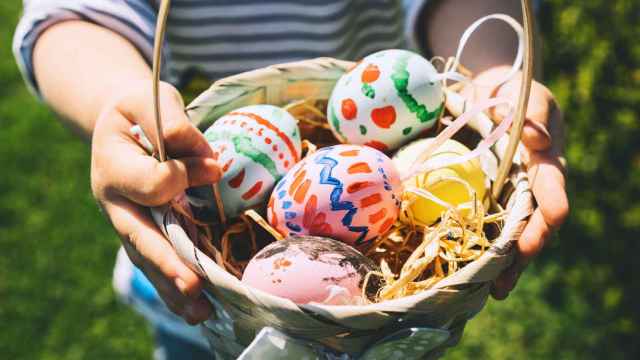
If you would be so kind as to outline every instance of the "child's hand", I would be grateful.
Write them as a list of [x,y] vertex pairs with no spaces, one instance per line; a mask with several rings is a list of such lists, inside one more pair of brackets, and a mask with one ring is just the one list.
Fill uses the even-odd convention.
[[175,88],[165,83],[161,84],[160,96],[165,144],[168,155],[172,160],[160,162],[146,153],[130,134],[130,128],[135,124],[140,125],[152,143],[156,138],[154,114],[150,79],[144,79],[125,86],[127,90],[115,97],[110,105],[103,110],[97,122],[93,133],[91,179],[93,193],[118,233],[131,260],[145,273],[169,308],[192,324],[205,320],[211,312],[210,305],[201,293],[200,278],[182,262],[152,220],[147,207],[165,204],[188,187],[214,183],[220,178],[220,170],[217,164],[211,157],[211,150],[204,137],[188,120],[181,97]]
[[[522,141],[525,146],[525,151],[522,156],[528,172],[531,187],[538,205],[518,241],[517,246],[519,253],[515,263],[496,280],[492,290],[493,297],[500,300],[505,299],[515,286],[520,275],[530,260],[540,252],[553,231],[563,223],[569,212],[569,206],[565,188],[565,165],[563,156],[564,144],[564,131],[563,114],[557,105],[552,93],[543,84],[533,82],[522,135]],[[486,94],[478,93],[478,97],[501,96],[513,99],[515,105],[519,97],[520,77],[516,78],[500,87],[495,94],[491,94],[491,88]],[[477,77],[478,82],[484,84],[493,80],[499,81],[509,68],[496,68],[487,71]],[[501,108],[494,112],[495,117],[501,118]]]

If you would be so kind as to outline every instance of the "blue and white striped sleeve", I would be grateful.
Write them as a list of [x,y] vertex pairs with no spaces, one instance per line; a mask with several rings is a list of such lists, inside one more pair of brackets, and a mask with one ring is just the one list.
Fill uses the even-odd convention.
[[21,72],[30,90],[36,95],[40,96],[34,74],[32,55],[35,44],[39,36],[49,27],[60,22],[70,20],[84,20],[107,28],[119,34],[129,40],[150,63],[152,54],[154,29],[156,15],[149,2],[142,0],[23,0],[24,12],[15,32],[13,40],[13,52]]

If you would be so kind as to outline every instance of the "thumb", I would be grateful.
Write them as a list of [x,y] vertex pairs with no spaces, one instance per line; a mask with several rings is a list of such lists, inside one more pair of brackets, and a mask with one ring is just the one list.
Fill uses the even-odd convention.
[[[204,136],[189,120],[184,110],[184,104],[180,93],[170,84],[162,82],[159,89],[159,103],[161,114],[162,135],[165,143],[167,153],[172,157],[186,157],[191,156],[212,157],[213,153]],[[140,125],[152,144],[156,147],[157,132],[155,114],[153,103],[152,88],[148,82],[144,82],[138,85],[138,90],[122,99],[117,108],[131,123]]]

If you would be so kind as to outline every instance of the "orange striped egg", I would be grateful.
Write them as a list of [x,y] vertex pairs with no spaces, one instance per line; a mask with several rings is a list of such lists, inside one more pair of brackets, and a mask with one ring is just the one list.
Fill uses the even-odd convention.
[[378,52],[367,56],[351,70],[340,78],[333,89],[327,108],[329,123],[335,135],[344,143],[368,145],[383,151],[395,149],[422,134],[436,123],[444,108],[444,96],[440,81],[437,80],[438,73],[432,64],[421,56],[410,51],[393,49]]
[[294,166],[276,186],[269,201],[268,208],[268,220],[282,235],[312,235],[329,237],[362,248],[378,236],[391,228],[399,214],[401,186],[400,178],[391,160],[383,153],[370,147],[355,145],[338,145],[318,150]]
[[[284,109],[270,105],[254,105],[237,109],[220,118],[206,130],[204,134],[212,149],[214,157],[222,167],[223,175],[218,184],[226,216],[230,218],[237,217],[246,209],[260,203],[264,202],[279,179],[286,174],[301,158],[301,141],[297,121]],[[196,216],[204,220],[214,220],[218,217],[210,186],[188,191],[191,204],[196,208]]]

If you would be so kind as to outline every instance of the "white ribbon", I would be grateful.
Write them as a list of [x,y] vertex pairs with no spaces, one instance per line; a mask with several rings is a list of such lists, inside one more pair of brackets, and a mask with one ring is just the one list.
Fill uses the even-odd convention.
[[[474,85],[483,87],[492,86],[499,86],[507,82],[513,78],[522,66],[524,53],[524,31],[521,25],[513,18],[505,14],[491,14],[477,20],[469,26],[461,36],[452,68],[454,70],[446,71],[437,75],[435,80],[439,81],[448,80],[452,80],[460,82],[471,83]],[[489,20],[500,20],[505,22],[512,27],[518,37],[518,50],[510,71],[505,76],[499,83],[484,84],[475,82],[455,70],[460,65],[460,59],[468,41],[475,31],[482,25]]]
[[407,173],[402,175],[403,182],[421,173],[465,162],[479,156],[486,151],[506,133],[512,122],[513,118],[512,114],[504,118],[500,124],[485,138],[480,142],[474,150],[466,154],[452,158],[436,159],[427,160],[430,155],[480,113],[485,110],[503,104],[509,104],[512,110],[514,107],[510,99],[505,98],[492,98],[477,104],[460,116],[448,126],[433,140],[412,165]]

